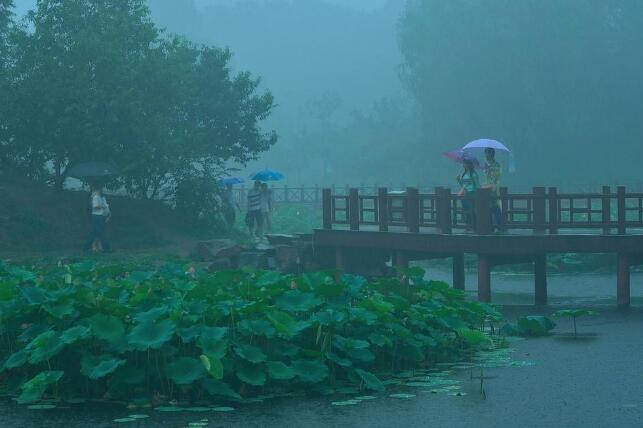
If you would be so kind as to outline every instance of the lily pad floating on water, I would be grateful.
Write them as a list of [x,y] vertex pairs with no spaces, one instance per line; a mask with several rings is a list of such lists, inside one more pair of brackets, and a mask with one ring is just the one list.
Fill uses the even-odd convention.
[[195,412],[208,412],[212,410],[211,408],[207,407],[188,407],[190,408],[185,408],[186,411]]
[[378,397],[372,396],[368,396],[369,395],[365,396],[361,396],[355,397],[355,400],[363,401],[372,400],[376,399]]
[[31,405],[27,407],[28,409],[33,410],[47,410],[54,409],[58,406],[50,404],[49,404],[34,404],[36,405]]
[[204,427],[209,425],[209,422],[204,422],[201,421],[197,422],[192,422],[188,423],[188,427]]
[[126,423],[135,422],[136,420],[136,419],[128,417],[126,418],[118,418],[113,420],[113,422],[118,423]]
[[219,406],[221,407],[216,407],[212,408],[213,411],[218,412],[231,412],[235,410],[233,407]]
[[414,394],[400,393],[396,393],[398,394],[393,394],[389,395],[390,398],[401,399],[408,399],[416,397],[416,395]]
[[331,403],[331,405],[336,406],[346,406],[359,404],[362,401],[358,400],[346,400],[344,401],[336,401]]
[[185,411],[185,408],[181,407],[171,406],[162,406],[155,408],[156,411],[163,412],[180,412]]
[[128,418],[137,419],[137,420],[142,419],[143,419],[149,418],[149,415],[145,414],[135,414],[131,415],[128,415]]

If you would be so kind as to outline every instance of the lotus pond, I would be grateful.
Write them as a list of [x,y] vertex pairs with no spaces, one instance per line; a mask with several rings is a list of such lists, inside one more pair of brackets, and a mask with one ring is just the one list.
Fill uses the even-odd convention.
[[[158,411],[176,411],[180,404],[195,410],[229,412],[235,403],[306,394],[328,394],[352,391],[366,401],[373,391],[382,392],[401,383],[399,379],[409,379],[418,386],[448,389],[450,382],[433,375],[441,367],[475,361],[482,352],[493,352],[498,341],[485,332],[502,317],[492,306],[469,300],[445,283],[425,280],[421,269],[406,270],[402,280],[394,278],[370,282],[361,277],[345,275],[338,282],[329,271],[298,276],[243,270],[210,273],[179,262],[143,269],[135,264],[102,264],[91,261],[35,267],[0,264],[0,393],[25,404],[105,400],[127,403],[131,408],[155,406]],[[225,403],[214,408],[203,403]]]

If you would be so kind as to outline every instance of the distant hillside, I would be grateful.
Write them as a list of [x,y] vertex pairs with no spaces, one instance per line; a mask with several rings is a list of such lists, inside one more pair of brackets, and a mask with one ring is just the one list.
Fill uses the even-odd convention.
[[[62,251],[80,251],[87,237],[89,226],[87,209],[88,193],[83,191],[65,191],[58,193],[52,189],[31,183],[2,179],[0,183],[0,253],[22,253]],[[114,215],[106,233],[114,249],[129,249],[173,248],[190,246],[193,239],[180,232],[179,221],[170,208],[157,201],[132,200],[128,197],[107,197]]]

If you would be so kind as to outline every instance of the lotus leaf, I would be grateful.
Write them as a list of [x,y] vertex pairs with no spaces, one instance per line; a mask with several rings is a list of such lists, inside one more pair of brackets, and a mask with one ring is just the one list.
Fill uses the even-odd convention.
[[248,336],[254,335],[267,337],[268,338],[272,338],[276,334],[276,330],[267,320],[261,319],[245,319],[240,321],[238,325],[239,332]]
[[122,321],[112,315],[96,314],[89,319],[90,326],[95,337],[110,342],[116,342],[125,335],[125,329]]
[[295,374],[294,370],[283,363],[278,361],[271,361],[266,364],[268,369],[268,374],[272,379],[281,380],[288,380],[294,378],[296,374]]
[[333,325],[342,323],[347,319],[347,315],[345,312],[332,309],[328,309],[317,313],[311,319],[325,326]]
[[201,334],[202,326],[198,325],[189,327],[177,329],[177,334],[181,339],[184,343],[188,343],[192,342],[198,338]]
[[473,348],[483,347],[490,344],[490,339],[482,331],[465,328],[457,329],[457,335],[469,345]]
[[2,367],[3,370],[17,368],[23,366],[27,362],[28,354],[23,348],[22,350],[16,352],[8,357],[4,363]]
[[153,277],[155,276],[156,272],[152,272],[150,271],[146,272],[142,271],[134,271],[136,272],[131,272],[127,277],[128,281],[134,284],[139,284],[148,281]]
[[388,346],[388,347],[392,346],[393,343],[392,343],[391,339],[386,336],[380,334],[374,333],[373,333],[368,336],[370,342],[375,345],[381,347]]
[[270,347],[271,351],[280,356],[287,357],[294,357],[299,353],[300,349],[298,346],[288,342],[279,340],[274,340],[270,342]]
[[20,287],[21,293],[29,305],[39,305],[49,300],[47,293],[45,289],[39,287],[29,286]]
[[256,284],[257,287],[268,287],[279,283],[284,281],[284,277],[279,272],[269,271],[265,272],[257,279]]
[[200,359],[206,371],[214,378],[219,380],[223,378],[224,370],[223,364],[220,359],[216,358],[211,358],[205,355],[201,355]]
[[221,381],[216,380],[211,378],[206,378],[201,381],[201,384],[208,393],[212,395],[220,396],[237,399],[241,399],[241,396],[237,393],[227,384]]
[[246,364],[239,368],[236,373],[237,377],[243,382],[255,386],[263,386],[266,382],[266,375],[260,367],[256,365]]
[[308,321],[297,321],[285,312],[273,311],[266,315],[278,332],[287,337],[293,337],[306,328],[310,327],[311,323]]
[[53,303],[43,305],[43,309],[52,316],[58,319],[61,319],[67,316],[72,315],[75,311],[73,302],[69,300],[70,301]]
[[350,308],[349,310],[350,318],[356,321],[361,322],[367,325],[373,325],[377,322],[378,318],[376,314],[366,309],[362,308]]
[[292,362],[292,368],[300,381],[311,383],[317,383],[322,381],[327,378],[329,371],[327,366],[320,360],[302,360],[296,360]]
[[362,380],[367,388],[373,390],[378,391],[382,391],[386,388],[379,379],[373,374],[369,372],[359,369],[355,369],[355,371]]
[[60,339],[58,334],[55,331],[51,330],[41,334],[32,340],[25,348],[29,353],[29,362],[32,364],[36,364],[48,360],[62,351],[65,345]]
[[351,360],[346,358],[342,358],[336,354],[332,352],[327,352],[326,356],[329,360],[343,367],[348,367],[352,366],[352,364]]
[[168,364],[165,370],[165,374],[176,384],[181,385],[188,385],[202,378],[206,373],[202,363],[199,359],[187,357],[181,357]]
[[86,326],[76,326],[68,329],[64,331],[60,334],[60,338],[66,345],[72,344],[79,340],[83,339],[89,336],[91,329]]
[[247,361],[254,363],[259,363],[263,362],[267,360],[267,356],[260,348],[250,345],[245,344],[235,345],[234,350],[237,355]]
[[320,298],[316,297],[314,293],[304,292],[297,290],[289,290],[276,299],[276,304],[280,309],[291,312],[302,312],[309,311],[318,306],[323,302]]
[[90,378],[91,379],[98,379],[106,376],[117,370],[117,368],[125,364],[127,360],[120,359],[109,355],[97,356],[92,356],[86,353],[81,360],[81,373]]
[[137,325],[132,329],[128,336],[128,343],[138,350],[158,349],[165,343],[171,339],[174,333],[175,325],[171,320],[164,320],[159,322],[147,321]]
[[22,404],[35,402],[41,399],[42,396],[50,385],[59,381],[62,377],[64,373],[63,371],[43,371],[21,386],[22,393],[17,399],[18,402]]
[[134,320],[139,323],[150,322],[154,322],[159,318],[167,314],[169,310],[168,306],[163,305],[149,310],[144,312],[140,312],[134,315]]

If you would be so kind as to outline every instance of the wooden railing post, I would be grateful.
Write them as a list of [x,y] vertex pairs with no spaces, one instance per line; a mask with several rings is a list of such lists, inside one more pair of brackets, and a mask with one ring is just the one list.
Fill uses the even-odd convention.
[[388,192],[387,188],[378,188],[378,197],[377,201],[378,207],[379,231],[388,231],[389,218],[388,205]]
[[502,222],[501,229],[506,229],[509,218],[508,213],[509,204],[508,199],[508,191],[507,187],[499,187],[499,194],[501,206],[501,210]]
[[480,188],[475,193],[475,222],[474,229],[477,234],[489,234],[491,231],[491,193],[490,189],[484,188]]
[[624,186],[618,186],[617,191],[617,199],[618,221],[618,234],[626,234],[626,190]]
[[284,202],[287,203],[289,202],[289,197],[288,186],[286,185],[284,185]]
[[437,220],[437,225],[441,234],[452,234],[451,211],[451,198],[450,189],[446,189],[441,187],[435,187],[436,200]]
[[602,221],[604,225],[603,230],[603,234],[610,234],[611,230],[610,223],[611,225],[611,190],[610,186],[603,186],[602,191],[603,196],[602,201]]
[[559,203],[557,189],[556,187],[550,187],[548,190],[549,214],[549,234],[558,234],[559,214]]
[[348,206],[349,222],[349,226],[351,231],[359,231],[360,216],[359,195],[358,189],[354,188],[349,188],[349,202]]
[[412,233],[419,233],[419,192],[417,188],[410,187],[406,189],[407,203],[407,221],[408,231]]
[[545,233],[546,229],[546,193],[544,187],[534,187],[533,190],[534,197],[533,204],[534,233],[540,234]]
[[333,219],[332,210],[332,198],[331,189],[325,187],[322,192],[322,209],[323,229],[328,230],[332,230],[332,217]]

